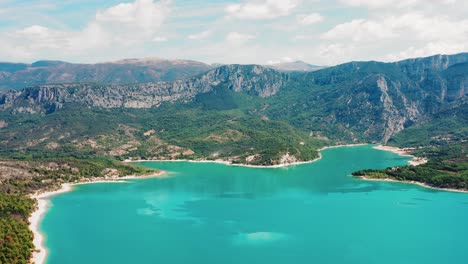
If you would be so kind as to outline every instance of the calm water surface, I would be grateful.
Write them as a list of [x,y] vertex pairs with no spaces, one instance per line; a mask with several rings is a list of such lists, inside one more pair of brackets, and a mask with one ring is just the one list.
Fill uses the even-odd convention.
[[46,235],[46,246],[49,250],[47,264],[86,263],[198,263],[202,264],[239,263],[326,263],[330,264],[397,263],[468,263],[468,194],[435,191],[408,184],[360,181],[349,176],[352,171],[364,168],[381,168],[405,164],[408,159],[389,152],[379,151],[366,146],[329,149],[323,152],[323,159],[310,164],[277,169],[259,169],[228,166],[210,163],[164,162],[145,162],[140,165],[169,171],[171,177],[159,179],[133,180],[128,183],[108,183],[76,186],[75,191],[53,197],[51,207],[41,224],[41,229]]

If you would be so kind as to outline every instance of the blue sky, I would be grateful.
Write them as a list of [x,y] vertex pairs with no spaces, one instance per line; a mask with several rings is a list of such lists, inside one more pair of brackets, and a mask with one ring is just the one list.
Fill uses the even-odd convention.
[[44,0],[0,0],[0,61],[13,61],[30,62],[41,59],[51,59],[91,63],[138,57],[157,57],[173,59],[191,59],[211,63],[252,63],[265,64],[301,60],[320,65],[332,65],[353,60],[371,60],[392,61],[441,53],[448,54],[468,51],[468,1],[462,0],[235,0],[135,0],[131,1],[115,0],[64,0],[60,1]]

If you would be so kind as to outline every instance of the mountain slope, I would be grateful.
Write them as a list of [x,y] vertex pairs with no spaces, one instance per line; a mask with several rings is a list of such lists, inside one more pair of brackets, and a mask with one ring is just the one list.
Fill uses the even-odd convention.
[[390,179],[402,181],[414,181],[425,184],[432,187],[443,188],[450,188],[460,190],[468,190],[468,140],[468,104],[465,103],[457,107],[440,112],[430,118],[422,123],[404,130],[392,138],[389,142],[390,145],[402,147],[407,147],[411,154],[428,159],[427,163],[417,166],[406,166],[395,168],[390,168],[383,170],[364,170],[353,173],[353,175],[358,176],[377,179]]
[[17,90],[27,86],[56,83],[65,83],[88,82],[107,84],[128,84],[161,81],[169,81],[187,78],[207,71],[212,68],[210,65],[194,61],[184,60],[169,60],[148,58],[150,59],[129,59],[115,62],[92,64],[75,64],[58,61],[39,61],[31,64],[9,63],[0,63],[0,90]]
[[169,82],[148,83],[131,85],[118,85],[114,86],[90,84],[67,84],[32,86],[19,91],[11,91],[0,95],[0,109],[6,110],[11,109],[16,113],[52,112],[70,103],[76,103],[86,107],[109,108],[146,108],[157,107],[164,102],[188,102],[197,95],[224,88],[237,92],[243,92],[249,95],[267,97],[275,94],[287,83],[288,76],[272,70],[253,65],[242,66],[238,65],[230,65],[217,68],[199,76],[184,80]]
[[[310,147],[337,143],[380,142],[384,143],[401,131],[429,119],[442,111],[465,104],[467,91],[465,87],[468,79],[468,53],[450,56],[440,56],[392,63],[370,62],[352,62],[314,72],[290,75],[255,65],[226,65],[185,80],[128,85],[69,84],[32,86],[19,91],[0,94],[0,140],[11,149],[34,150],[63,148],[78,152],[84,146],[94,145],[98,149],[87,149],[102,154],[120,156],[146,156],[170,158],[185,157],[188,152],[192,158],[219,157],[241,162],[252,156],[259,154],[260,158],[251,162],[255,164],[275,164],[287,153],[297,153],[295,159],[304,160]],[[26,123],[34,137],[24,135],[18,131],[26,129]],[[140,136],[147,132],[158,137],[148,141],[152,137]],[[71,135],[62,137],[57,130],[66,131]],[[211,129],[200,129],[206,126]]]
[[[466,63],[468,59],[468,53],[450,56],[438,56],[427,59],[412,60],[414,64],[410,67],[407,61],[392,63],[368,62],[353,62],[301,75],[296,75],[290,84],[291,89],[283,91],[283,96],[291,100],[292,104],[275,105],[270,107],[268,115],[280,119],[287,119],[295,126],[300,127],[323,134],[339,134],[349,141],[376,141],[386,142],[391,136],[429,116],[464,101],[468,92],[465,88],[468,77],[468,69]],[[408,71],[411,67],[415,71]],[[427,63],[429,59],[433,64]]]

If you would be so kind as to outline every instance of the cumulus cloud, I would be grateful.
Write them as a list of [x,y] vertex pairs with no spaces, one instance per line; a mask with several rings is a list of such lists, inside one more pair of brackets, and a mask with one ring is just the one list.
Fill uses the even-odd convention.
[[232,44],[243,44],[250,40],[254,39],[255,37],[255,36],[247,34],[243,34],[238,32],[230,32],[226,37],[226,41]]
[[399,8],[397,9],[416,7],[423,7],[427,5],[448,5],[453,4],[457,2],[457,0],[402,0],[398,1],[390,0],[341,0],[342,3],[351,6],[364,6],[372,9],[391,8]]
[[313,14],[303,15],[299,15],[296,17],[299,24],[302,25],[307,26],[305,25],[310,25],[322,22],[324,19],[325,18],[321,15],[317,13],[311,13]]
[[427,56],[442,53],[446,54],[462,52],[467,50],[468,36],[468,19],[456,19],[446,16],[432,16],[424,15],[418,12],[412,12],[399,15],[377,17],[372,19],[357,19],[337,25],[320,36],[321,40],[329,43],[321,45],[321,54],[325,56],[340,58],[343,60],[361,57],[366,59],[365,53],[381,54],[374,59],[390,60],[392,61],[411,57]]
[[208,31],[204,31],[199,33],[194,34],[190,34],[187,38],[191,40],[199,40],[204,39],[210,36],[212,32],[210,30],[206,30]]
[[410,13],[398,16],[390,16],[377,19],[358,19],[337,25],[333,28],[322,35],[322,39],[327,40],[339,40],[366,41],[374,41],[377,39],[382,39],[400,37],[404,37],[417,38],[423,40],[435,40],[448,39],[454,41],[465,39],[468,34],[468,20],[451,20],[450,18],[438,16],[434,17],[429,17],[416,13]]
[[364,41],[387,38],[389,38],[393,36],[392,28],[384,24],[386,23],[377,22],[372,20],[360,19],[356,19],[349,22],[343,23],[336,26],[332,29],[322,35],[321,38],[324,40],[341,40]]
[[224,9],[229,17],[241,19],[272,19],[277,17],[286,16],[290,14],[299,4],[299,0],[250,0],[240,4],[233,4],[229,5]]
[[417,47],[411,46],[405,50],[388,54],[384,59],[391,61],[396,61],[414,57],[421,57],[430,56],[436,54],[452,54],[464,52],[468,51],[468,45],[464,43],[467,42],[455,43],[443,41],[437,41],[435,42],[430,42],[426,44],[421,47]]
[[168,41],[168,38],[163,36],[156,36],[151,40],[154,42],[164,42]]
[[[227,4],[223,1],[189,3],[167,0],[120,0],[121,3],[84,14],[91,18],[77,29],[76,18],[84,15],[76,11],[63,10],[58,7],[51,15],[37,4],[19,4],[8,0],[0,9],[2,19],[8,22],[0,26],[0,56],[1,60],[30,61],[43,58],[67,60],[78,62],[92,62],[130,57],[158,56],[186,58],[210,62],[233,63],[262,63],[270,60],[270,63],[287,61],[285,57],[304,60],[314,64],[329,65],[354,60],[393,60],[444,53],[456,53],[468,50],[468,1],[456,0],[339,0],[330,2],[313,0],[228,0],[233,4]],[[66,14],[70,11],[70,20],[62,21]],[[163,44],[169,41],[174,45]],[[210,29],[204,31],[199,28]]]
[[168,9],[168,1],[155,2],[152,0],[136,0],[135,2],[129,3],[122,3],[104,10],[98,11],[95,17],[96,18],[96,22],[103,26],[108,26],[110,30],[115,30],[128,32],[131,30],[138,30],[142,33],[151,35],[157,31],[165,19],[169,10]]
[[[27,60],[39,57],[62,56],[67,56],[71,54],[78,56],[85,54],[89,55],[93,53],[100,54],[104,51],[118,53],[126,50],[129,46],[140,45],[146,42],[153,41],[165,41],[163,37],[155,35],[169,14],[170,10],[170,2],[165,0],[157,2],[152,0],[136,0],[135,2],[119,4],[97,12],[94,19],[81,29],[76,31],[50,28],[40,25],[33,25],[18,30],[2,33],[2,38],[8,40],[9,46],[13,46],[15,50],[15,54],[21,54],[15,59]],[[5,58],[11,55],[5,54]]]
[[294,58],[287,56],[285,56],[281,58],[276,60],[269,60],[265,63],[268,65],[274,65],[284,63],[290,63],[301,59],[298,58],[294,59]]

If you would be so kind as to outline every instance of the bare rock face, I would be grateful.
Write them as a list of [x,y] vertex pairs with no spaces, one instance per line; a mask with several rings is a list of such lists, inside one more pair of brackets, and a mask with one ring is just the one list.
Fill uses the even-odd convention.
[[275,94],[287,83],[287,75],[257,66],[228,65],[220,67],[203,75],[185,80],[179,80],[171,82],[161,82],[130,85],[119,85],[111,86],[91,84],[69,84],[47,85],[28,87],[20,91],[13,91],[0,95],[0,110],[12,109],[15,113],[24,113],[53,112],[69,103],[77,103],[88,107],[107,108],[145,108],[158,107],[161,103],[179,101],[188,102],[197,95],[209,92],[219,88],[226,88],[236,92],[244,92],[253,96],[267,97]]
[[[364,138],[373,138],[385,143],[391,137],[405,128],[428,118],[434,114],[448,108],[456,107],[466,101],[468,78],[468,53],[453,55],[439,55],[425,58],[411,59],[393,63],[371,62],[351,62],[303,75],[303,81],[312,82],[320,86],[326,86],[336,88],[325,91],[315,100],[314,104],[325,105],[327,114],[322,118],[326,123],[338,125],[341,130],[349,134],[349,140],[354,140],[355,131]],[[334,102],[330,107],[330,102]]]
[[284,154],[279,160],[279,164],[282,165],[286,164],[290,164],[294,163],[298,161],[296,157],[291,155],[288,153]]
[[[227,65],[218,67],[198,76],[183,80],[126,85],[101,85],[88,83],[43,85],[27,87],[20,91],[0,92],[0,111],[9,111],[13,113],[50,113],[74,103],[86,108],[147,108],[158,107],[165,102],[190,102],[202,94],[224,90],[264,98],[276,95],[283,89],[288,96],[271,100],[282,106],[275,111],[295,110],[288,116],[292,119],[304,113],[305,118],[294,125],[313,131],[317,131],[317,139],[328,139],[326,134],[318,133],[333,127],[344,140],[353,142],[366,140],[386,142],[391,137],[402,130],[442,110],[456,106],[465,102],[468,91],[468,53],[447,56],[441,55],[392,63],[372,62],[352,62],[312,72],[304,73],[286,74],[256,65]],[[263,120],[268,121],[270,113],[265,113]],[[147,61],[134,62],[145,66]],[[26,67],[17,64],[16,68]],[[213,93],[215,97],[222,94]],[[307,115],[308,111],[315,114]]]
[[9,125],[6,121],[2,120],[0,120],[0,129],[3,128],[7,127]]

